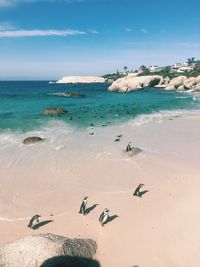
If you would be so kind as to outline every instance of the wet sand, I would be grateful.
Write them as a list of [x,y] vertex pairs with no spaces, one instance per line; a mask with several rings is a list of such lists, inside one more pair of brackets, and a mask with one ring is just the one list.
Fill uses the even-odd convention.
[[[200,140],[200,116],[191,116],[181,117],[167,117],[161,121],[150,122],[143,125],[138,125],[132,122],[116,126],[94,128],[95,135],[89,136],[89,128],[85,131],[69,132],[61,139],[55,137],[53,141],[49,138],[46,142],[29,146],[21,145],[17,142],[1,149],[0,158],[0,177],[1,181],[0,202],[0,245],[33,234],[49,232],[70,237],[92,238],[97,241],[98,249],[96,257],[100,262],[102,267],[130,267],[134,266],[145,267],[198,267],[200,258],[199,254],[200,246],[200,210],[198,206],[200,199],[199,192],[200,182],[199,178]],[[30,217],[35,214],[41,214],[43,223],[38,229],[32,230],[26,227]],[[110,208],[111,221],[102,228],[97,219],[104,208]],[[86,217],[78,213],[83,195],[88,195],[88,207],[94,207]],[[144,151],[130,158],[124,151],[129,141]],[[133,196],[133,192],[140,182],[145,184],[144,189],[150,190],[141,198]],[[116,136],[122,134],[120,141],[114,142]]]

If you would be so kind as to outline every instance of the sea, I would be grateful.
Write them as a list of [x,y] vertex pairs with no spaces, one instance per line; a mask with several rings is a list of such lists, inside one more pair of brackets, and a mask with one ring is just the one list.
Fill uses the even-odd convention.
[[[71,130],[81,131],[93,127],[108,127],[112,125],[122,124],[130,121],[135,122],[139,120],[141,124],[146,122],[147,118],[150,120],[155,118],[155,116],[164,117],[168,114],[181,114],[189,111],[196,112],[200,109],[200,97],[191,93],[183,93],[172,91],[166,91],[162,89],[149,88],[125,94],[121,93],[108,91],[109,84],[105,83],[97,84],[49,84],[49,81],[0,81],[0,142],[10,142],[9,136],[15,134],[24,134],[29,133],[33,134],[50,131],[53,126],[55,130],[54,132],[56,135],[56,128],[68,127]],[[63,108],[68,111],[64,115],[52,117],[43,115],[43,110],[47,108]],[[80,92],[85,97],[70,97],[66,92]]]

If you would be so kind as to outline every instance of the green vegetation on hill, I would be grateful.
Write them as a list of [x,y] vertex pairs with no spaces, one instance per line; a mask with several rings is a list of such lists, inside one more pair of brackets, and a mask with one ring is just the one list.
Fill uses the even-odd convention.
[[[144,70],[143,71],[143,72],[139,74],[138,75],[138,76],[157,75],[164,77],[164,78],[168,76],[171,79],[175,78],[182,75],[188,77],[196,77],[200,75],[200,60],[196,60],[195,62],[194,58],[188,59],[189,66],[195,64],[195,66],[193,70],[191,71],[179,72],[172,71],[171,67],[169,66],[164,67],[161,71],[151,72],[150,72],[148,68],[147,68],[143,65],[139,68]],[[105,78],[108,82],[110,82],[114,81],[120,78],[122,78],[126,76],[129,72],[127,72],[127,74],[121,73],[118,72],[110,74],[105,74],[105,75],[101,77]],[[127,71],[127,67],[123,67],[126,68]]]
[[117,71],[116,73],[106,74],[103,76],[101,77],[105,78],[108,82],[110,81],[111,82],[116,80],[120,78],[122,78],[126,76],[125,74],[121,74]]

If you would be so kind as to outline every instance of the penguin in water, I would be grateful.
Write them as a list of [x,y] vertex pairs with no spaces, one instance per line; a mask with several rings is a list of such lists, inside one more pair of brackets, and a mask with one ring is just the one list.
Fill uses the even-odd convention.
[[85,196],[82,201],[82,204],[81,204],[79,213],[85,215],[87,214],[86,209],[88,197],[86,196]]
[[109,216],[109,211],[107,208],[105,209],[104,210],[101,214],[99,218],[99,221],[103,227],[105,223],[106,224],[108,220]]
[[39,215],[34,215],[30,220],[28,225],[26,226],[28,227],[32,229],[33,229],[33,227],[35,223],[39,223],[39,217],[42,217]]

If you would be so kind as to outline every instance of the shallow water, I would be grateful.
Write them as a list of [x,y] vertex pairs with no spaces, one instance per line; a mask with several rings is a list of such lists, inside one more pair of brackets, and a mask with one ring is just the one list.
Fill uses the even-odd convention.
[[[106,126],[110,124],[122,122],[133,119],[139,115],[157,113],[164,110],[199,109],[199,103],[198,98],[194,98],[190,95],[150,88],[132,93],[126,94],[122,94],[114,92],[108,92],[108,84],[50,84],[46,81],[21,81],[13,82],[0,82],[0,131],[5,130],[15,130],[24,132],[37,129],[44,126],[47,123],[55,119],[77,127],[87,127],[91,125],[100,126]],[[55,118],[47,117],[42,114],[44,108],[59,107],[64,108],[69,112],[64,115]],[[86,95],[82,98],[74,97],[66,97],[61,93],[75,91]]]

